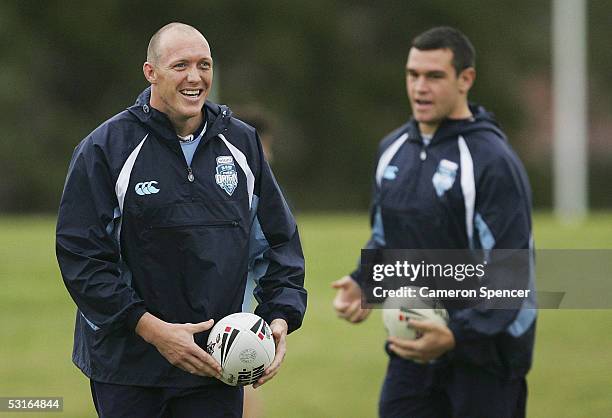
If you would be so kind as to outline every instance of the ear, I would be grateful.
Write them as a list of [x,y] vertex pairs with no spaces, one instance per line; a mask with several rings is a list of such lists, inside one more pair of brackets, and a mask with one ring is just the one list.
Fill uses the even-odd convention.
[[472,67],[468,67],[462,71],[459,75],[458,79],[459,83],[459,91],[463,94],[467,94],[471,88],[475,80],[476,76],[476,70]]
[[143,65],[143,72],[145,77],[150,84],[156,84],[157,80],[157,76],[156,71],[154,65],[146,61]]

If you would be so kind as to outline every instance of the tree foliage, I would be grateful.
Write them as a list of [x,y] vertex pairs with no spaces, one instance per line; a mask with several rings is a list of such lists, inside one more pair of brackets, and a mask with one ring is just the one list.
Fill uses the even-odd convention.
[[[411,38],[433,25],[453,25],[464,31],[476,45],[478,79],[471,98],[495,112],[520,154],[528,157],[531,142],[548,140],[522,136],[528,121],[539,115],[527,114],[522,105],[522,81],[536,74],[548,77],[550,62],[550,4],[546,1],[425,0],[403,1],[332,1],[284,2],[271,0],[208,2],[150,0],[146,2],[111,0],[103,2],[36,1],[10,1],[0,3],[0,45],[3,61],[0,71],[3,136],[0,140],[0,211],[32,211],[56,209],[69,159],[76,144],[104,120],[130,105],[146,84],[141,71],[149,38],[159,27],[171,21],[181,21],[199,28],[211,43],[216,72],[215,91],[221,102],[231,106],[258,102],[282,121],[276,135],[275,170],[293,204],[301,209],[364,209],[368,203],[374,155],[379,139],[407,119],[410,113],[405,93],[404,66]],[[611,54],[604,41],[610,38],[604,14],[610,15],[612,4],[598,1],[590,7],[593,23],[590,40],[605,54]],[[547,160],[533,162],[532,179],[536,190],[548,190]],[[611,86],[610,73],[599,63],[594,63],[595,79],[603,86]],[[547,203],[545,194],[536,195],[536,203]],[[609,108],[611,99],[598,97]]]

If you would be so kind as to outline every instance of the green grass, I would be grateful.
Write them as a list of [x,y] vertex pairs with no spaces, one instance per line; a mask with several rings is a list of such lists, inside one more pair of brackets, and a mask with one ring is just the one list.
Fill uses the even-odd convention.
[[[352,326],[336,318],[330,304],[334,294],[328,283],[352,270],[360,248],[368,236],[366,214],[343,215],[313,214],[298,217],[307,263],[307,287],[310,293],[308,312],[302,329],[288,337],[288,356],[278,377],[258,390],[264,404],[265,418],[342,418],[375,417],[377,400],[387,359],[382,349],[385,334],[377,311],[365,323]],[[52,416],[81,418],[95,416],[90,398],[87,379],[72,365],[70,358],[75,308],[63,286],[55,260],[53,218],[0,218],[0,279],[3,286],[0,292],[0,396],[64,396],[64,413]],[[607,417],[612,416],[612,334],[612,311],[595,310],[551,311],[540,311],[534,365],[530,375],[529,416],[534,418]],[[535,239],[538,248],[612,248],[612,214],[595,214],[582,226],[561,226],[544,213],[535,216]],[[0,413],[2,417],[25,417],[38,415]]]

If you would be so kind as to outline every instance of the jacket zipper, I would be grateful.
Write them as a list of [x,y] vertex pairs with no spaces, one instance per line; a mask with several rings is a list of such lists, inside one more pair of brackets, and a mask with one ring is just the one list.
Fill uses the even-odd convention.
[[421,148],[420,155],[420,159],[421,161],[425,161],[427,157],[427,153],[426,150],[427,146],[424,144],[423,143]]
[[417,172],[415,186],[413,193],[417,193],[420,183],[421,179],[421,175],[424,163],[427,158],[427,146],[423,141],[421,144],[421,149],[419,155],[418,171]]
[[151,230],[158,229],[173,229],[178,228],[201,227],[219,228],[226,227],[238,227],[240,222],[233,220],[224,221],[208,222],[190,224],[176,225],[151,225],[147,228]]
[[[187,167],[187,180],[192,184],[195,180],[195,176],[191,167],[187,162],[185,158],[183,158],[184,162]],[[207,132],[212,128],[212,126],[209,127],[207,127],[207,130],[202,137],[196,149],[192,158],[192,163],[195,159],[196,155],[200,149],[204,144],[202,144],[202,140],[203,142]],[[227,114],[227,110],[223,110],[220,114],[221,118],[225,118]],[[223,132],[227,131],[227,127],[223,131]],[[217,136],[216,135],[209,137],[211,138],[215,136]]]

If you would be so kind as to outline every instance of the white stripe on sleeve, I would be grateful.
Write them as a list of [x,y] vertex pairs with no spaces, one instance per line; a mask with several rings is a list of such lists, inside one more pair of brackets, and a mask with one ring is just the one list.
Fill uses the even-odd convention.
[[409,134],[404,133],[391,144],[382,154],[379,160],[378,165],[376,171],[376,184],[380,187],[385,170],[394,156],[407,139]]
[[132,170],[134,166],[136,160],[141,149],[148,136],[148,133],[141,141],[138,145],[132,152],[124,164],[121,170],[115,186],[115,190],[118,201],[120,212],[123,213],[123,209],[125,197],[129,183]]
[[474,172],[473,162],[471,154],[462,135],[458,139],[458,144],[460,155],[461,177],[461,186],[464,198],[465,210],[465,218],[467,235],[470,248],[473,248],[474,215],[476,194]]
[[248,196],[249,198],[249,208],[251,208],[253,199],[255,178],[252,171],[249,166],[247,160],[246,156],[236,147],[227,140],[223,134],[217,135],[222,139],[245,174],[246,175]]

